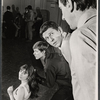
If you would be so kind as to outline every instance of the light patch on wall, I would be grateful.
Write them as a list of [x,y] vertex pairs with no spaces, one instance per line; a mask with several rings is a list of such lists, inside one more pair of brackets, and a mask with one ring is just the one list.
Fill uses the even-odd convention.
[[1,1],[2,3],[2,7],[3,5],[3,0]]
[[51,8],[55,8],[55,3],[51,3],[50,7],[51,5]]

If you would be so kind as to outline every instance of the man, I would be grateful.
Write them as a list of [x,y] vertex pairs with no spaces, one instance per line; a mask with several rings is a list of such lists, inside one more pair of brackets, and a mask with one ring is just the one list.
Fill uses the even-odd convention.
[[[69,25],[71,29],[76,29],[72,34],[68,41],[70,42],[67,42],[68,37],[67,40],[65,37],[65,41],[64,43],[64,39],[60,38],[63,36],[57,33],[59,33],[59,29],[55,30],[49,27],[46,29],[45,25],[47,26],[46,24],[42,26],[40,32],[42,33],[42,37],[49,43],[53,46],[60,47],[63,55],[64,55],[65,58],[69,63],[70,64],[72,79],[73,91],[74,99],[77,100],[94,100],[95,98],[95,81],[96,77],[95,73],[96,67],[96,29],[96,8],[95,10],[96,5],[96,1],[91,0],[87,0],[81,1],[83,0],[77,0],[77,2],[74,0],[59,0],[59,7],[61,8],[63,16],[62,18],[66,20]],[[68,49],[71,54],[69,62],[68,60]],[[68,44],[69,46],[67,46]],[[70,47],[68,48],[66,47]]]
[[72,33],[72,35],[70,39],[70,47],[72,60],[71,62],[72,80],[73,88],[73,92],[75,100],[94,100],[95,98],[95,82],[96,76],[95,78],[96,62],[96,44],[97,46],[96,39],[97,34],[96,31],[96,0],[78,0],[77,2],[74,0],[59,0],[59,7],[61,8],[63,16],[61,17],[66,20],[70,26],[71,30],[72,29],[78,28]]
[[42,41],[39,41],[35,43],[33,47],[33,49],[34,53],[33,53],[36,59],[40,59],[41,60],[44,67],[45,71],[46,80],[39,76],[38,77],[37,79],[41,84],[46,86],[50,88],[54,86],[56,82],[58,84],[59,88],[55,93],[52,98],[51,100],[73,100],[72,90],[71,81],[71,75],[69,65],[62,55],[61,56],[60,52],[54,50],[57,50],[55,49],[51,46],[48,46],[48,44]]
[[[28,41],[31,41],[32,40],[32,36],[33,36],[32,34],[34,33],[32,33],[32,25],[33,25],[33,21],[34,21],[34,14],[32,9],[32,6],[30,5],[27,8],[28,8],[28,15],[27,15],[27,19],[26,22],[27,22],[26,29],[25,29],[25,32],[27,32],[26,34],[29,36],[27,38],[28,38]],[[27,31],[28,31],[28,32]]]
[[7,6],[7,10],[4,14],[3,17],[3,21],[5,29],[4,31],[5,31],[6,38],[11,38],[9,39],[14,38],[15,32],[15,28],[13,24],[13,20],[14,21],[12,12],[11,11],[10,12],[11,8],[10,6]]

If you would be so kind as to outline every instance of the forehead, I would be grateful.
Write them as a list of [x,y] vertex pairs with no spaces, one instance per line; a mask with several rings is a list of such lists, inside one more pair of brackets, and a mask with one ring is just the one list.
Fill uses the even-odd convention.
[[62,2],[59,0],[59,7],[62,11],[65,7],[66,8],[66,6],[64,6]]
[[57,29],[49,28],[43,33],[43,37],[45,37],[49,35],[49,34],[53,32],[53,34],[56,30]]

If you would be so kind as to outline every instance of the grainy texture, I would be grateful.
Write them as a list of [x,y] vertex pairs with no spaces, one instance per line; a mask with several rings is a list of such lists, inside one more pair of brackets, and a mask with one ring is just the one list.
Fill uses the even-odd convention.
[[[20,81],[18,79],[18,75],[19,67],[24,64],[27,63],[27,64],[31,64],[37,68],[39,72],[39,74],[43,75],[43,69],[40,63],[40,61],[36,61],[33,55],[31,54],[33,53],[32,50],[32,46],[35,42],[39,40],[40,39],[36,39],[30,42],[26,42],[26,40],[22,39],[11,39],[13,40],[7,39],[3,39],[2,42],[2,100],[9,100],[9,98],[7,92],[7,88],[11,85],[13,85],[15,89],[20,83]],[[32,99],[35,100],[50,100],[50,99],[56,90],[57,86],[56,85],[52,88],[50,89],[39,84],[40,90],[38,94],[40,96],[36,99]]]

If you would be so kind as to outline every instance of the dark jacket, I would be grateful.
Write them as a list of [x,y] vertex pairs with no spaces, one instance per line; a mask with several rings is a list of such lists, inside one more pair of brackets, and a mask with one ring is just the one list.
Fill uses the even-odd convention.
[[45,78],[43,81],[43,78],[41,79],[42,81],[41,83],[48,86],[49,87],[53,87],[56,82],[59,86],[66,85],[70,87],[71,87],[71,72],[70,71],[68,62],[66,61],[62,55],[62,54],[55,52],[52,51],[50,47],[49,50],[50,51],[52,52],[50,53],[51,52],[47,53],[47,55],[45,60],[45,64],[47,68],[46,69],[46,74],[45,72],[46,77],[46,81]]

